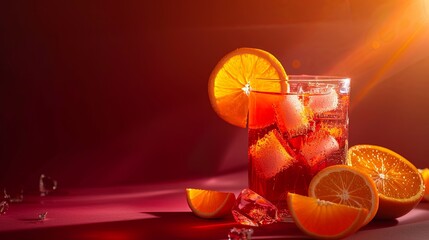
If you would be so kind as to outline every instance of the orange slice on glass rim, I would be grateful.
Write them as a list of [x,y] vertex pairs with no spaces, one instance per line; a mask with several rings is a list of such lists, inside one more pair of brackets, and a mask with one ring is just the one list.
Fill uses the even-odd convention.
[[231,211],[236,199],[234,193],[226,192],[222,192],[211,190],[198,189],[190,188],[186,188],[186,194],[187,202],[190,208],[194,214],[202,218],[218,218],[223,217],[231,213]]
[[284,85],[288,77],[282,65],[273,55],[266,51],[254,48],[239,48],[227,54],[217,63],[210,76],[208,84],[208,93],[211,104],[215,112],[224,120],[230,124],[244,128],[246,127],[247,122],[249,95],[252,90],[263,91],[272,90],[272,88],[283,88],[286,86],[276,86],[274,81],[257,81],[254,79],[277,79],[284,80]]
[[314,176],[310,183],[308,193],[310,197],[355,207],[368,209],[369,213],[365,220],[364,225],[370,222],[376,214],[379,206],[379,199],[376,186],[373,180],[366,174],[356,168],[345,165],[333,165],[322,170]]
[[339,204],[315,198],[300,195],[292,193],[288,193],[287,200],[289,210],[294,221],[298,227],[307,234],[317,239],[339,239],[350,235],[361,228],[368,214],[368,210],[364,208],[358,208],[346,205]]
[[355,167],[362,171],[373,179],[377,187],[379,195],[379,208],[375,218],[384,219],[392,219],[400,217],[411,211],[420,201],[423,198],[425,187],[422,176],[414,165],[402,156],[393,151],[383,147],[372,145],[356,145],[348,149],[347,158],[347,164]]

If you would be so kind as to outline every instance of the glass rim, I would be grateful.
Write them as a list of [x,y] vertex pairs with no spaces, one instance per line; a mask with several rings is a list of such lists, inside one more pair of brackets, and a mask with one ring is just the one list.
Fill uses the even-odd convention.
[[256,78],[256,80],[275,81],[291,81],[310,82],[326,82],[339,81],[343,81],[350,82],[350,77],[341,76],[329,75],[288,75],[288,79],[284,80],[278,79],[260,78]]
[[346,77],[339,76],[317,75],[288,75],[288,79],[259,78],[255,78],[252,84],[252,81],[249,82],[249,90],[252,92],[264,93],[285,94],[292,94],[303,93],[310,90],[303,89],[304,86],[312,89],[319,88],[337,88],[342,93],[349,93],[350,89],[350,78]]

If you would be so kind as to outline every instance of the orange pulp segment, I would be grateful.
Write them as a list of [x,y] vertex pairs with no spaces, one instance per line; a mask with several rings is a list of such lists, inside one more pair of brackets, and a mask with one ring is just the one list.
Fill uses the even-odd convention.
[[196,189],[192,188],[187,188],[186,191],[187,202],[190,208],[194,214],[200,217],[205,218],[219,218],[231,213],[232,207],[235,201],[235,197],[234,193],[226,192],[222,192],[211,190]]
[[424,180],[425,186],[424,200],[427,201],[429,201],[429,168],[424,168],[426,169],[421,169],[420,171]]
[[356,167],[371,177],[376,184],[379,195],[379,209],[375,218],[386,219],[393,219],[404,215],[413,209],[423,197],[425,189],[423,179],[417,168],[410,162],[402,156],[393,151],[383,147],[372,145],[355,145],[348,150],[347,159],[348,165]]
[[288,193],[287,199],[288,207],[295,222],[300,229],[307,234],[315,238],[334,239],[343,238],[357,231],[363,225],[368,214],[368,210],[364,208],[358,208],[346,205],[339,204],[315,198],[300,195],[292,193]]
[[310,183],[308,193],[310,197],[355,207],[368,209],[369,213],[365,220],[364,225],[370,222],[376,214],[379,206],[379,199],[376,186],[373,180],[367,175],[356,168],[345,165],[333,165],[322,170],[314,176]]
[[282,89],[289,86],[285,85],[279,86],[277,81],[260,81],[256,79],[277,79],[284,80],[283,83],[286,84],[287,76],[283,67],[279,61],[270,53],[260,49],[252,48],[239,48],[224,56],[217,64],[211,73],[208,84],[208,93],[211,104],[215,112],[224,120],[233,125],[245,128],[247,123],[249,95],[251,91],[255,90],[260,91],[271,91],[278,88]]

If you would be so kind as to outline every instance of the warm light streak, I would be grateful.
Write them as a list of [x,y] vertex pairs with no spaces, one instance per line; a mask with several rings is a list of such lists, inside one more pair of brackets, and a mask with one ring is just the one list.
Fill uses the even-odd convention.
[[423,0],[423,4],[425,9],[426,9],[426,17],[428,21],[429,18],[429,0]]
[[359,92],[354,101],[357,103],[361,101],[380,81],[382,81],[392,67],[410,46],[413,42],[418,34],[422,31],[422,26],[418,27],[420,28],[415,29],[402,45],[398,47],[395,52],[393,52],[392,56],[388,59],[374,75],[364,88]]
[[352,95],[356,96],[351,103],[351,109],[358,104],[379,84],[388,78],[420,60],[428,56],[428,50],[429,44],[424,44],[426,41],[422,38],[428,38],[429,32],[429,0],[413,0],[411,1],[397,2],[388,6],[385,10],[379,12],[375,11],[373,16],[369,18],[368,26],[373,26],[365,38],[358,42],[352,51],[347,52],[343,57],[337,61],[339,63],[329,72],[344,72],[352,78],[359,81],[355,83],[358,87],[359,91]]

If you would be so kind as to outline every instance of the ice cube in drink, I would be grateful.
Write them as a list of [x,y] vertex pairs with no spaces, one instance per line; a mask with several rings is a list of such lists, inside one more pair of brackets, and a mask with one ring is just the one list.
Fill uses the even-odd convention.
[[250,146],[249,151],[255,168],[255,172],[262,178],[268,179],[272,178],[282,170],[287,168],[297,160],[290,154],[294,154],[283,139],[280,134],[277,130],[272,130],[263,137],[258,140],[254,145]]
[[300,100],[298,95],[283,95],[278,102],[274,105],[276,116],[276,120],[278,127],[282,133],[286,134],[289,136],[294,136],[306,133],[310,126],[310,117],[308,111]]

